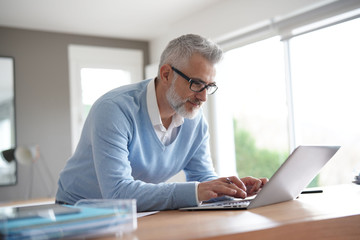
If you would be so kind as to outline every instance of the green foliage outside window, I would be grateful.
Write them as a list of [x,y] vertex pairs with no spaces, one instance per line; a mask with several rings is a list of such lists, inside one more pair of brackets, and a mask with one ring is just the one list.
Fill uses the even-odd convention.
[[[245,176],[262,177],[266,177],[270,179],[275,172],[286,159],[290,153],[287,150],[281,151],[265,149],[266,148],[258,148],[256,145],[256,141],[249,131],[239,127],[235,119],[234,124],[235,150],[236,152],[236,163],[238,176],[242,177]],[[310,183],[309,187],[313,187],[318,185],[318,176]]]
[[234,121],[235,141],[236,160],[237,170],[239,176],[244,176],[265,177],[270,178],[279,167],[288,155],[287,151],[280,152],[275,150],[271,150],[263,148],[258,148],[256,145],[256,141],[249,131],[239,127],[236,121]]

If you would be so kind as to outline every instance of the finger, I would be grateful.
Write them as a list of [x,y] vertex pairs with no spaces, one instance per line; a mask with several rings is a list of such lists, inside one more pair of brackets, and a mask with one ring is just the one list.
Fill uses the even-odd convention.
[[[241,198],[245,198],[247,195],[246,191],[240,188],[235,184],[237,179],[238,181],[240,180],[235,178],[237,177],[228,177],[226,178],[220,178],[214,181],[214,183],[216,183],[213,187],[213,191],[215,191],[219,196],[224,195],[232,196],[234,197]],[[246,189],[244,184],[241,181],[242,186]],[[234,183],[233,181],[234,179]]]
[[233,196],[237,194],[237,192],[241,190],[233,184],[231,183],[223,183],[223,182],[220,184],[218,184],[213,187],[213,191],[214,191],[219,195],[226,195]]
[[226,178],[227,180],[228,178],[231,182],[231,183],[235,185],[239,188],[244,191],[246,191],[246,187],[243,181],[238,178],[239,177],[234,176]]
[[209,191],[205,192],[205,199],[200,200],[203,201],[218,197],[218,194],[216,192],[212,191]]
[[268,178],[261,178],[259,179],[261,183],[260,186],[256,187],[257,188],[253,187],[251,190],[251,193],[249,194],[253,195],[257,194],[263,187],[268,181]]
[[262,182],[262,186],[260,187],[262,187],[269,181],[268,178],[260,178],[260,179]]
[[261,187],[262,183],[262,181],[260,179],[252,177],[243,177],[245,178],[241,178],[241,179],[244,183],[246,187],[246,191],[249,197],[257,193]]
[[245,198],[247,197],[246,188],[244,184],[241,180],[234,176],[233,177],[229,177],[225,178],[226,182],[226,187],[231,188],[235,190],[236,190],[235,194],[230,195],[239,198]]
[[258,193],[258,192],[260,189],[262,185],[262,181],[260,179],[256,179],[258,180],[250,187],[249,187],[248,191],[248,195],[253,195],[257,193]]

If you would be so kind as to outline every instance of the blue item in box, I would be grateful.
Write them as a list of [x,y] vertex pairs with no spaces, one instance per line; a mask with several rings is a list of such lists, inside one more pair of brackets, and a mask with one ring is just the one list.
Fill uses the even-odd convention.
[[47,239],[84,236],[95,236],[105,234],[120,234],[130,232],[137,228],[136,209],[136,200],[91,200],[92,204],[87,204],[81,203],[74,206],[63,206],[80,211],[71,212],[64,214],[55,214],[49,209],[48,214],[44,214],[36,215],[32,217],[8,218],[0,214],[0,230],[1,238],[10,239],[32,239],[36,238]]

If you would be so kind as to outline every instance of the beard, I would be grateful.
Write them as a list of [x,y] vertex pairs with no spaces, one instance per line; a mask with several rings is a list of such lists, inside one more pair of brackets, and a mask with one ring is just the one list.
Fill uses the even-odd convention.
[[[195,107],[191,109],[193,110],[187,111],[186,108],[185,104],[191,99],[189,98],[183,99],[176,93],[175,88],[175,79],[173,79],[173,80],[170,87],[166,93],[166,97],[170,105],[175,111],[178,114],[184,118],[194,119],[197,114],[199,110],[202,103],[201,101],[197,100],[195,102],[200,107]],[[191,101],[193,104],[194,102],[195,101]]]

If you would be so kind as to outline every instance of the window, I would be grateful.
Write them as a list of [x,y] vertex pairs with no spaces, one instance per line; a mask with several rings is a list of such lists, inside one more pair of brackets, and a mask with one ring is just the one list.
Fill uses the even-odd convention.
[[81,68],[81,78],[82,100],[82,119],[86,118],[91,107],[96,100],[104,94],[109,91],[118,87],[131,83],[131,76],[129,72],[118,69],[110,69],[88,68]]
[[[222,99],[222,108],[218,108],[218,115],[222,116],[227,113],[222,113],[224,110],[230,112],[229,116],[233,119],[233,129],[234,133],[236,166],[238,175],[243,176],[249,175],[270,177],[283,161],[285,156],[289,153],[286,97],[284,72],[283,48],[279,38],[275,37],[226,52],[224,60],[219,67],[218,74],[219,82],[218,80],[219,89],[216,94],[219,99]],[[228,106],[228,110],[224,108]]]
[[[2,151],[11,148],[12,144],[10,140],[11,140],[11,123],[10,119],[0,119],[0,132],[2,133],[0,136],[0,151]],[[1,155],[0,157],[0,169],[8,165],[8,162],[7,164]]]
[[355,175],[355,170],[360,167],[360,129],[359,125],[360,121],[360,73],[359,67],[360,45],[360,35],[356,29],[360,29],[360,18],[294,38],[290,40],[291,66],[292,75],[296,140],[297,144],[314,145],[326,144],[342,146],[338,153],[322,172],[319,177],[319,184],[350,183]]
[[[360,36],[356,30],[360,28],[360,19],[356,19],[280,41],[280,37],[274,37],[228,51],[225,55],[224,60],[218,68],[218,83],[216,115],[231,118],[233,122],[233,141],[228,138],[219,139],[224,145],[234,144],[237,172],[239,176],[253,175],[259,177],[263,176],[270,177],[296,145],[341,145],[342,147],[336,155],[311,184],[311,186],[350,183],[360,167],[360,129],[359,125],[360,119],[359,105],[360,101],[360,71],[358,67],[360,52]],[[218,131],[222,131],[222,126],[218,123]]]
[[71,123],[72,141],[72,150],[74,151],[79,140],[82,128],[91,105],[103,94],[112,89],[120,86],[126,84],[139,81],[143,79],[143,54],[141,50],[112,48],[72,45],[68,48],[69,54],[70,84]]

